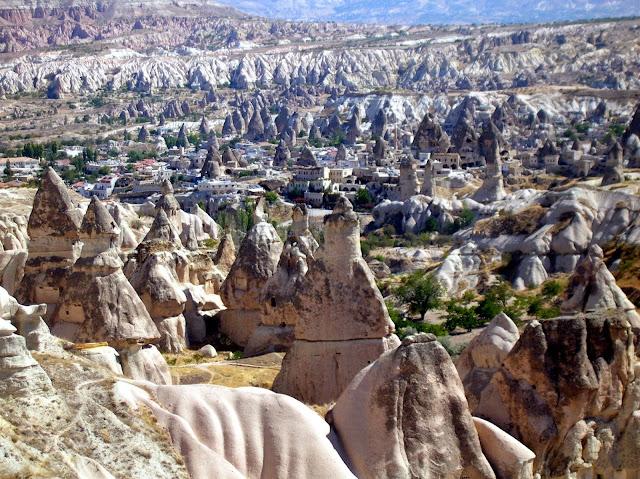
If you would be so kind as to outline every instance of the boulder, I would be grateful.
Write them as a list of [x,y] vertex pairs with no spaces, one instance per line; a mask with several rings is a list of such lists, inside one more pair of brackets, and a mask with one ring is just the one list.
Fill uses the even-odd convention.
[[473,421],[479,436],[481,446],[484,454],[493,469],[497,479],[533,479],[533,462],[535,458],[535,454],[524,445],[508,434],[489,422],[479,418],[474,417]]
[[461,382],[446,350],[429,333],[407,337],[398,348],[387,352],[359,373],[339,398],[329,415],[329,420],[339,439],[351,468],[359,478],[468,477],[473,478],[491,478],[495,476],[483,452],[464,394]]
[[50,379],[38,363],[33,359],[26,346],[26,341],[24,337],[14,334],[17,330],[8,320],[0,318],[0,396],[34,396],[48,392],[53,389]]
[[213,346],[211,345],[205,345],[198,350],[199,355],[200,354],[206,358],[214,358],[218,356],[217,352]]

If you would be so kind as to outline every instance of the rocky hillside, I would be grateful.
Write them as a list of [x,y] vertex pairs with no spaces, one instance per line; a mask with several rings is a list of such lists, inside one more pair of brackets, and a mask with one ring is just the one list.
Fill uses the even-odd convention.
[[274,21],[243,16],[235,10],[208,2],[204,7],[174,3],[168,7],[122,8],[101,4],[68,6],[56,3],[47,8],[12,8],[12,3],[4,2],[0,9],[0,52],[7,54],[0,58],[0,88],[7,93],[46,91],[53,85],[64,93],[84,93],[122,88],[146,92],[156,89],[186,87],[197,90],[226,85],[240,89],[287,87],[293,85],[340,86],[355,89],[400,89],[424,92],[466,90],[498,90],[546,85],[585,85],[589,87],[626,90],[638,88],[638,67],[637,20],[545,26],[397,27]]

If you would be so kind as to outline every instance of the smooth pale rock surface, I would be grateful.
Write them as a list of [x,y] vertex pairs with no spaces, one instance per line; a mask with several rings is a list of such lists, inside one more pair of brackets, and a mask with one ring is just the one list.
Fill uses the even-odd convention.
[[525,446],[514,438],[496,426],[485,420],[474,417],[473,421],[479,437],[483,452],[492,467],[497,479],[533,479],[533,462],[535,458],[535,454]]
[[156,384],[167,385],[172,385],[171,376],[166,362],[164,358],[155,346],[151,345],[142,346],[135,344],[120,349],[120,353],[122,368],[124,375],[132,379],[148,381]]
[[210,385],[157,386],[146,383],[139,383],[144,389],[131,384],[120,382],[116,385],[116,396],[135,408],[139,402],[149,407],[157,418],[160,426],[168,429],[174,446],[184,459],[191,477],[195,479],[207,479],[213,477],[232,479],[288,478],[315,479],[355,479],[328,439],[330,428],[318,415],[299,402],[287,396],[256,388],[242,388],[234,389]]
[[541,261],[537,255],[530,255],[523,258],[518,267],[516,278],[513,283],[513,288],[519,291],[526,289],[530,286],[538,286],[548,279],[548,274]]
[[121,375],[123,374],[122,367],[119,360],[119,354],[114,348],[107,346],[96,346],[98,347],[84,348],[75,350],[74,353],[86,358],[95,363],[105,367],[113,373]]
[[24,275],[25,265],[28,256],[28,252],[25,248],[24,250],[17,250],[0,252],[0,285],[11,294],[16,294],[16,291]]
[[353,471],[360,478],[466,477],[473,478],[491,478],[495,476],[481,449],[480,442],[464,394],[460,380],[447,352],[435,339],[433,335],[421,334],[406,338],[399,347],[386,353],[358,374],[340,397],[330,414],[330,421],[340,440]]
[[482,332],[473,338],[463,351],[456,362],[456,367],[461,380],[464,380],[466,375],[475,367],[484,368],[496,368],[500,366],[505,358],[519,339],[519,332],[517,326],[505,313],[501,312],[492,319],[492,320]]
[[212,345],[206,345],[204,346],[198,350],[198,353],[202,355],[207,358],[212,358],[217,357],[218,353]]

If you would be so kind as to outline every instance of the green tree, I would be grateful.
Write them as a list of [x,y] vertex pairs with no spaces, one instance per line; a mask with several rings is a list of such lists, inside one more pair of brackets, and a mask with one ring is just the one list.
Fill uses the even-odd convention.
[[7,160],[6,163],[6,165],[3,172],[4,172],[5,177],[6,181],[11,181],[13,178],[13,171],[11,168],[11,164],[9,160]]
[[133,150],[132,150],[127,153],[128,158],[128,163],[136,163],[140,162],[144,159],[143,158],[142,154],[137,151]]
[[239,210],[236,216],[238,225],[238,229],[243,232],[247,232],[249,228],[249,217],[246,211],[244,210]]
[[355,199],[356,205],[361,206],[369,204],[372,202],[372,198],[367,188],[361,188],[356,192]]
[[395,295],[404,303],[408,305],[409,312],[413,314],[419,314],[421,318],[428,310],[438,307],[441,303],[441,298],[444,293],[444,289],[433,273],[427,273],[424,271],[416,271],[404,279],[401,285],[395,289]]
[[445,303],[447,313],[444,328],[449,332],[453,332],[458,326],[470,331],[481,323],[480,322],[476,312],[477,307],[462,302],[456,299],[453,299]]
[[459,216],[461,228],[465,228],[471,225],[475,217],[475,216],[470,210],[465,207],[463,209]]

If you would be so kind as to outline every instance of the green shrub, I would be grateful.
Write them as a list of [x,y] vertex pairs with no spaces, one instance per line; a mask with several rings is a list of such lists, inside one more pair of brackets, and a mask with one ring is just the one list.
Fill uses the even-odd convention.
[[472,305],[464,304],[459,300],[453,299],[445,303],[446,307],[446,320],[443,327],[450,333],[454,331],[459,327],[463,328],[469,331],[481,324],[481,319],[476,313],[477,307]]
[[212,238],[208,238],[203,241],[203,245],[207,248],[213,248],[217,246],[219,242],[219,241]]
[[265,192],[263,195],[268,203],[271,204],[275,203],[277,201],[278,197],[277,193],[273,192],[269,191],[271,192]]
[[360,245],[361,243],[361,248],[362,254],[364,257],[368,257],[370,253],[372,248],[370,243],[366,240],[361,240]]
[[383,231],[384,235],[387,236],[392,236],[396,234],[396,231],[393,225],[389,224],[388,224],[384,226]]
[[454,362],[460,355],[467,345],[469,343],[462,343],[458,345],[453,344],[450,337],[445,336],[443,337],[438,337],[437,339],[439,343],[443,346],[450,356]]
[[204,361],[205,357],[202,355],[197,353],[193,355],[193,359],[194,359],[196,363],[200,363],[200,362]]
[[558,295],[562,292],[564,288],[560,282],[553,280],[545,282],[542,288],[542,294],[546,297],[554,297]]

